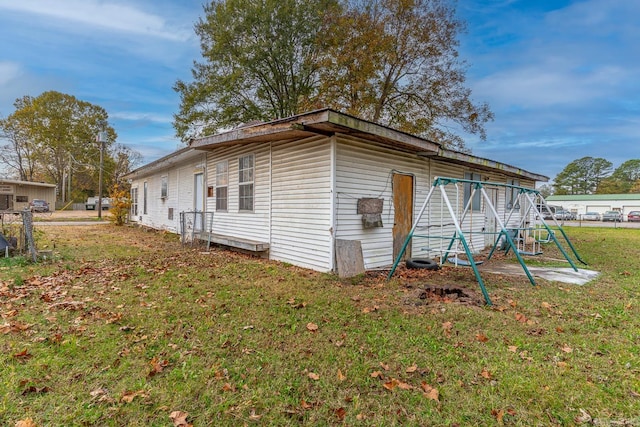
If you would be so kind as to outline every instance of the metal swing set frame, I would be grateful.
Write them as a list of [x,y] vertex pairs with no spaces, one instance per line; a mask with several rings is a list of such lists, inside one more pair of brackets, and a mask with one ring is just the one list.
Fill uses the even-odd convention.
[[[487,304],[492,305],[491,301],[475,261],[468,237],[474,234],[495,234],[492,248],[486,260],[490,260],[497,248],[501,247],[506,253],[513,252],[531,284],[535,286],[535,280],[523,259],[523,255],[541,255],[541,244],[553,242],[571,266],[574,271],[579,271],[575,263],[569,254],[569,250],[578,262],[587,265],[579,255],[542,195],[537,190],[516,185],[464,179],[437,177],[434,181],[405,241],[388,275],[388,280],[392,277],[413,238],[437,239],[443,242],[449,241],[446,249],[435,250],[427,248],[431,251],[440,252],[440,264],[445,263],[452,253],[456,255],[454,264],[458,265],[457,254],[465,254],[468,261],[464,264],[471,267]],[[479,191],[487,209],[496,222],[496,232],[474,232],[471,228],[466,234],[462,227],[471,209],[475,193]],[[442,213],[440,219],[440,234],[429,233],[433,225],[419,226],[421,219],[433,201],[434,195],[439,189],[440,195],[440,207],[443,211],[443,201],[451,220],[450,224],[456,228],[452,235],[443,235]],[[508,188],[518,193],[503,221],[485,188]],[[469,184],[471,189],[468,200],[461,213],[454,209],[446,190],[446,186],[453,185],[458,189],[458,184]],[[552,229],[542,215],[542,211],[551,211]],[[416,234],[417,229],[425,229],[427,233]],[[559,233],[568,250],[561,243],[556,233]],[[519,224],[514,227],[508,226],[517,219]],[[531,245],[528,251],[526,245]],[[533,219],[534,226],[530,225]],[[431,216],[428,212],[429,222]]]

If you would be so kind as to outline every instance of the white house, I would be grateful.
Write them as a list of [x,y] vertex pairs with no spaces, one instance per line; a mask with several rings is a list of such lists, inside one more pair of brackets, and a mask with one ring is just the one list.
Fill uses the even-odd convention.
[[640,194],[586,194],[584,195],[553,195],[546,198],[546,201],[550,204],[563,206],[561,207],[572,212],[579,218],[587,212],[596,212],[601,214],[612,210],[621,212],[623,216],[623,220],[626,220],[626,215],[632,211],[640,211]]
[[[131,172],[128,177],[132,185],[133,204],[131,220],[147,226],[180,232],[178,211],[202,211],[213,214],[213,242],[257,250],[268,250],[269,258],[320,271],[336,271],[336,242],[344,240],[360,242],[365,268],[391,266],[436,176],[496,182],[534,188],[536,181],[548,182],[547,177],[512,166],[446,149],[437,143],[328,109],[324,109],[280,120],[248,126],[191,141],[190,146]],[[489,226],[483,200],[479,201],[467,218],[468,226],[480,233]],[[508,188],[491,193],[502,216],[513,194]],[[462,207],[469,195],[464,188],[452,188],[449,197]],[[422,243],[413,242],[406,255],[419,256],[427,250]],[[492,241],[479,234],[471,237],[475,251]],[[437,203],[428,217],[430,221],[439,220]]]

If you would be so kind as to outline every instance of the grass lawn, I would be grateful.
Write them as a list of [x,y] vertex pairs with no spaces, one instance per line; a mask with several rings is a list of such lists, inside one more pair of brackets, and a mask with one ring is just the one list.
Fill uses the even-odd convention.
[[436,272],[400,270],[389,283],[383,271],[348,280],[283,264],[216,249],[206,254],[201,248],[181,247],[178,236],[110,225],[89,226],[38,226],[38,246],[54,252],[53,260],[34,265],[19,259],[0,259],[0,426],[143,426],[344,425],[382,426],[407,425],[640,425],[640,229],[570,228],[566,230],[589,268],[603,272],[598,279],[583,286],[537,281],[535,288],[524,278],[482,274],[494,306],[456,302],[448,298],[425,298],[424,285],[453,285],[480,293],[471,269],[448,267]]

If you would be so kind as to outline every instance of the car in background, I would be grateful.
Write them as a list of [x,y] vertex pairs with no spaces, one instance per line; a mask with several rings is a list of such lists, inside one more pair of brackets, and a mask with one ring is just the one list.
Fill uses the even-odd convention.
[[29,204],[31,213],[32,212],[49,212],[49,204],[47,201],[40,199],[33,199]]
[[556,210],[555,215],[556,219],[559,220],[575,220],[576,218],[575,214],[573,212],[566,210]]
[[630,211],[627,215],[627,221],[630,222],[640,222],[640,211]]
[[[85,209],[88,210],[95,210],[97,205],[98,205],[99,198],[97,197],[89,197],[85,203]],[[102,198],[102,205],[101,203],[102,210],[107,210],[110,208],[110,204],[111,200],[110,198]]]
[[601,219],[601,217],[599,213],[597,212],[586,212],[586,213],[582,215],[582,220],[589,221],[600,221]]
[[602,221],[604,222],[608,221],[615,222],[622,222],[623,218],[621,212],[617,211],[606,211],[602,216]]

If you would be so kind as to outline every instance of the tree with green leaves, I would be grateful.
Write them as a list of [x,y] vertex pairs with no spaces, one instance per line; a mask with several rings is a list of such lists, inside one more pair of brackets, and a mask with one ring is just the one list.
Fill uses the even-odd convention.
[[106,132],[105,153],[105,167],[114,162],[110,160],[109,149],[117,138],[115,130],[107,124],[108,114],[103,108],[78,99],[73,96],[54,91],[47,91],[36,97],[25,96],[16,100],[14,104],[15,112],[0,121],[0,131],[9,143],[3,146],[1,153],[3,158],[21,179],[42,181],[57,184],[60,196],[64,192],[63,186],[71,170],[75,176],[74,188],[83,187],[88,192],[97,187],[98,165],[100,144],[96,142],[96,135],[102,131]]
[[589,194],[595,194],[602,180],[611,175],[612,163],[603,158],[584,157],[573,161],[566,166],[556,177],[553,184],[556,195]]
[[624,162],[617,168],[613,171],[612,175],[603,181],[598,189],[598,193],[607,194],[623,194],[631,192],[631,190],[636,182],[640,181],[640,159],[632,159]]
[[174,125],[178,135],[184,140],[254,120],[267,120],[294,115],[302,111],[302,107],[308,99],[312,98],[316,88],[319,50],[318,39],[323,26],[324,14],[337,7],[334,0],[215,0],[204,7],[205,16],[196,23],[195,30],[201,41],[201,49],[204,62],[195,62],[192,71],[194,80],[190,82],[178,81],[174,88],[181,96],[180,111],[174,118]]
[[486,103],[473,103],[470,90],[466,87],[465,63],[460,60],[458,52],[458,37],[465,27],[463,22],[456,18],[455,11],[448,1],[440,0],[360,0],[349,2],[340,16],[334,17],[324,39],[326,44],[318,97],[320,103],[409,133],[422,135],[453,148],[466,150],[463,138],[450,130],[454,123],[467,132],[479,134],[482,139],[486,139],[485,123],[493,119],[493,115]]
[[494,117],[487,105],[473,103],[470,90],[465,86],[465,63],[459,59],[457,37],[465,26],[455,16],[455,11],[446,0],[215,0],[205,8],[205,17],[196,24],[196,33],[200,37],[203,62],[194,63],[192,82],[178,81],[174,88],[181,96],[180,111],[173,118],[178,137],[185,140],[255,120],[265,121],[297,114],[317,108],[328,107],[408,132],[422,135],[453,148],[466,150],[462,138],[450,130],[453,124],[486,138],[485,124]]

